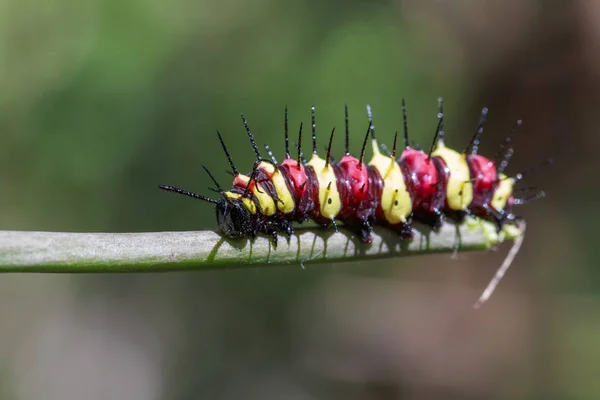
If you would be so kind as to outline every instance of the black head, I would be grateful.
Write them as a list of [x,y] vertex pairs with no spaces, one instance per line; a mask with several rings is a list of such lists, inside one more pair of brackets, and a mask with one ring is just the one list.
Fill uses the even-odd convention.
[[250,236],[253,231],[252,216],[250,212],[246,209],[240,201],[231,201],[222,199],[217,202],[216,212],[218,224],[224,235],[230,238],[236,238],[246,236]]

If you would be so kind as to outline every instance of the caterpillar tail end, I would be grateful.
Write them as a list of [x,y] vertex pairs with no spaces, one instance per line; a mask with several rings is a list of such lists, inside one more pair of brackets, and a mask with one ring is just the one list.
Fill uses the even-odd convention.
[[514,240],[512,247],[501,265],[497,270],[494,276],[477,301],[473,305],[473,309],[478,309],[488,301],[518,253],[524,239],[526,228],[526,224],[524,220],[518,220],[516,225],[520,233]]

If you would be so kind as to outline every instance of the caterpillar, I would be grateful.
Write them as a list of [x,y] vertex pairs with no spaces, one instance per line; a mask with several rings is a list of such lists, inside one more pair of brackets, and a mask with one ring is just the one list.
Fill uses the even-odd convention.
[[[288,125],[288,110],[286,105],[284,117],[285,158],[279,164],[269,146],[264,146],[269,158],[262,156],[245,116],[241,118],[256,159],[251,171],[248,175],[241,174],[235,164],[220,132],[217,136],[234,177],[232,186],[228,191],[223,189],[209,170],[203,166],[215,186],[214,190],[221,196],[218,200],[172,186],[160,185],[160,189],[192,197],[216,205],[217,222],[224,235],[230,238],[253,237],[260,233],[269,235],[275,248],[278,242],[278,232],[290,237],[294,233],[293,222],[312,220],[321,226],[331,226],[337,231],[339,222],[357,234],[364,244],[372,243],[373,225],[382,225],[397,232],[401,240],[409,240],[412,236],[412,221],[419,221],[437,230],[446,217],[460,222],[469,215],[494,222],[499,232],[505,224],[519,225],[524,233],[525,222],[511,212],[513,207],[546,196],[542,190],[526,197],[515,197],[519,191],[530,192],[533,188],[515,189],[515,185],[534,169],[510,177],[504,173],[513,154],[512,139],[522,121],[517,121],[493,158],[488,158],[477,153],[489,109],[483,107],[476,131],[462,152],[451,149],[445,145],[443,125],[444,118],[443,100],[439,97],[437,119],[433,140],[428,152],[410,144],[406,103],[402,98],[403,150],[398,152],[398,132],[395,133],[391,150],[376,139],[371,107],[367,105],[367,125],[359,157],[353,156],[350,151],[348,106],[345,107],[345,153],[338,162],[331,157],[335,128],[330,132],[325,159],[318,155],[315,116],[315,106],[311,108],[312,156],[307,161],[302,150],[303,123],[299,128],[295,155],[291,155]],[[365,162],[365,152],[370,138],[373,156],[369,162]]]

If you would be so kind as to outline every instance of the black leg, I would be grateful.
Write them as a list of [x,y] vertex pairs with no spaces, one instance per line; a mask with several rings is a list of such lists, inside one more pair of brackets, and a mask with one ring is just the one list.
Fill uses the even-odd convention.
[[413,233],[412,226],[412,222],[413,221],[409,220],[405,223],[401,224],[399,231],[398,229],[398,234],[399,234],[402,240],[408,240],[413,238],[414,234]]
[[292,234],[294,233],[294,229],[293,228],[292,223],[286,220],[282,220],[279,224],[279,230],[285,234],[288,240],[290,239]]
[[278,235],[276,230],[274,230],[270,232],[271,237],[273,242],[273,246],[276,250],[278,242]]
[[372,242],[372,235],[373,229],[369,221],[364,220],[359,230],[359,232],[360,238],[362,243],[369,244]]
[[333,227],[334,228],[336,233],[340,232],[339,231],[337,224],[335,220],[336,219],[331,219],[331,223]]
[[442,211],[436,208],[434,211],[433,222],[432,220],[431,226],[434,231],[438,231],[441,227],[444,220],[444,217]]

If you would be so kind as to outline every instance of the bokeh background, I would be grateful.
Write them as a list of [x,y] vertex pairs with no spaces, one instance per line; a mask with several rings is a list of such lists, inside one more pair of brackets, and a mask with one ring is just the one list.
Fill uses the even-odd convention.
[[216,226],[212,206],[158,191],[156,185],[168,183],[204,193],[209,183],[200,166],[206,163],[223,183],[229,180],[214,130],[222,131],[239,166],[250,168],[253,156],[238,115],[244,111],[260,143],[269,143],[279,156],[283,153],[283,107],[289,105],[292,131],[310,116],[309,105],[316,104],[320,133],[343,125],[343,104],[350,106],[353,147],[357,152],[365,124],[365,103],[372,104],[379,136],[388,142],[401,127],[400,98],[407,98],[411,137],[419,143],[429,143],[434,130],[437,96],[445,97],[447,143],[461,149],[474,131],[482,106],[491,108],[483,143],[483,154],[492,154],[517,118],[524,118],[509,171],[515,173],[553,155],[557,163],[530,176],[525,183],[545,189],[549,197],[518,210],[530,222],[525,246],[490,303],[477,313],[468,309],[506,254],[507,246],[485,254],[438,255],[363,263],[204,272],[127,275],[3,275],[0,280],[0,399],[419,399],[598,398],[600,394],[600,280],[597,242],[599,169],[600,2],[593,0],[422,1],[210,0],[129,0],[41,1],[3,0],[0,7],[0,229],[19,230],[86,231],[143,231],[211,229]]

